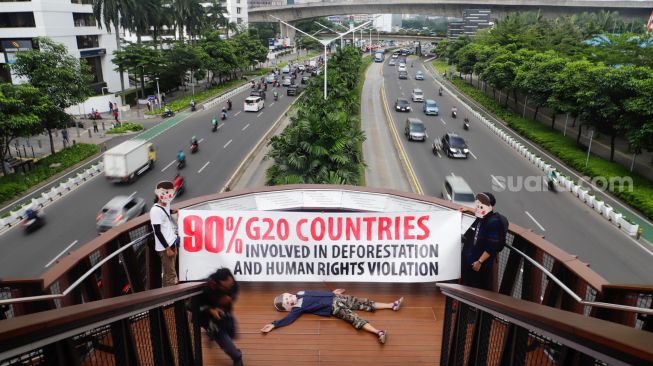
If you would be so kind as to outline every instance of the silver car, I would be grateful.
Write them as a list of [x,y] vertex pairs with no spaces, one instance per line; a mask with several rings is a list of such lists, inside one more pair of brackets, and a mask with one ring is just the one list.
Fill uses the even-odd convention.
[[442,188],[441,197],[456,204],[463,205],[468,207],[475,208],[475,195],[471,188],[462,177],[454,176],[446,176]]
[[426,132],[426,128],[423,122],[416,118],[407,118],[405,124],[405,134],[409,141],[426,141],[427,136]]
[[102,208],[96,217],[97,226],[97,230],[101,233],[126,222],[146,212],[147,208],[144,199],[139,197],[131,196],[117,196],[112,199],[106,204]]

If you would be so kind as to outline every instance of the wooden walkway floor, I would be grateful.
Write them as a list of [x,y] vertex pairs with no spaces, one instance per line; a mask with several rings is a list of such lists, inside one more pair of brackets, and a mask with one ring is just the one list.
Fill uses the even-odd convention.
[[[248,366],[282,366],[375,365],[401,365],[406,366],[435,365],[439,363],[444,305],[444,296],[438,292],[434,284],[342,284],[306,283],[241,283],[241,293],[235,307],[235,315],[238,322],[239,336],[235,341],[243,353],[244,364]],[[346,294],[369,298],[381,302],[390,302],[402,296],[407,300],[399,312],[384,310],[374,313],[358,312],[378,329],[386,329],[389,336],[385,345],[379,344],[375,336],[365,331],[358,331],[349,324],[337,318],[326,318],[313,315],[304,315],[292,325],[274,330],[268,334],[261,334],[260,329],[272,320],[283,318],[284,314],[273,310],[273,299],[279,293],[303,290],[331,290],[337,287],[347,289]],[[203,334],[203,353],[204,365],[228,366],[232,363],[219,347]]]

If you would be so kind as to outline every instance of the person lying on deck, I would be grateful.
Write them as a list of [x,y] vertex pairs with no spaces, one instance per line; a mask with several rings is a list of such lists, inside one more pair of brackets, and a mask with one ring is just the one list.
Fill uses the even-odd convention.
[[351,324],[357,329],[363,329],[376,335],[380,344],[385,344],[387,337],[387,330],[379,330],[358,315],[352,310],[361,310],[371,312],[383,309],[390,309],[398,312],[404,301],[403,297],[391,303],[380,303],[364,298],[359,298],[348,295],[343,295],[345,289],[337,289],[332,292],[320,291],[300,291],[295,294],[284,293],[274,298],[275,310],[289,312],[283,319],[273,321],[262,328],[260,332],[267,333],[276,328],[286,326],[292,323],[304,313],[314,314],[326,317],[335,316]]

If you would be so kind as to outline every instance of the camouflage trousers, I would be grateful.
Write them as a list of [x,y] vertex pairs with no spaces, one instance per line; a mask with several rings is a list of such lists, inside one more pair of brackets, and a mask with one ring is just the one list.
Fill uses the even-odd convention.
[[369,322],[362,318],[352,310],[359,310],[373,312],[376,310],[374,301],[364,298],[359,298],[348,295],[336,295],[333,300],[332,307],[332,315],[353,325],[356,329],[360,329]]

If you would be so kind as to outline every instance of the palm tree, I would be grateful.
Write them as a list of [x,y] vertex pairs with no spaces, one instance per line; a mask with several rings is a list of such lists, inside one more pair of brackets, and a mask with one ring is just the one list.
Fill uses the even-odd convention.
[[157,22],[159,15],[162,11],[161,0],[138,0],[133,5],[133,7],[128,14],[123,15],[123,21],[125,28],[136,34],[137,40],[137,44],[141,43],[142,35],[147,34],[150,30]]
[[[133,13],[132,9],[134,8],[135,4],[138,0],[93,0],[93,13],[96,19],[102,19],[107,30],[109,32],[112,25],[116,36],[117,50],[121,51],[120,28],[121,14],[126,14]],[[123,74],[123,70],[120,68],[121,98],[122,105],[124,102],[124,94],[125,88]],[[102,22],[98,21],[98,27],[102,28]]]

